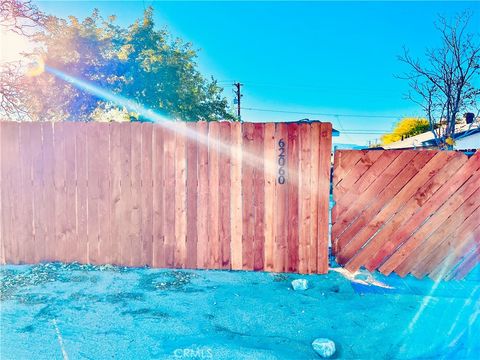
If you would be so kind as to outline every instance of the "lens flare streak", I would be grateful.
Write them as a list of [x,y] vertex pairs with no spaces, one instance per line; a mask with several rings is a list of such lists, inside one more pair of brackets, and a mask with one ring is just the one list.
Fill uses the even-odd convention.
[[[109,102],[111,102],[128,110],[136,113],[168,130],[173,131],[198,142],[206,146],[215,146],[218,151],[228,156],[241,153],[244,162],[256,168],[262,169],[271,175],[275,175],[275,164],[273,159],[271,163],[266,163],[265,159],[257,156],[240,148],[240,146],[233,146],[199,133],[194,130],[184,126],[180,126],[181,122],[162,115],[153,110],[146,107],[135,101],[113,93],[91,83],[77,78],[45,64],[44,69],[48,72],[80,89]],[[288,172],[292,178],[298,179],[298,172],[288,168]]]

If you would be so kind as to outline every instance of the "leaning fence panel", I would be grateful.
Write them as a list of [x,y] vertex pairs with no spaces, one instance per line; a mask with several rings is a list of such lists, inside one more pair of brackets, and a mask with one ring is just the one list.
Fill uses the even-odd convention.
[[462,153],[450,151],[425,151],[403,150],[399,151],[365,150],[361,151],[338,151],[335,156],[333,193],[336,204],[332,211],[332,248],[338,263],[353,271],[363,266],[370,270],[377,269],[386,274],[393,272],[403,276],[410,273],[419,278],[427,275],[434,279],[462,278],[478,263],[480,242],[480,151],[469,158]]

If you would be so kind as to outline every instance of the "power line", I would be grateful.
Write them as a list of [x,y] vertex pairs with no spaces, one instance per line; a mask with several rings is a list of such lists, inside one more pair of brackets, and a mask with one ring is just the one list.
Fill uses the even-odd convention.
[[373,88],[375,89],[362,88],[331,86],[319,86],[314,83],[296,84],[273,84],[263,83],[249,82],[245,82],[246,85],[255,87],[259,87],[291,89],[301,89],[317,91],[337,91],[349,93],[381,94],[384,96],[393,93],[399,89],[385,89]]
[[292,114],[307,115],[330,116],[329,117],[345,117],[368,118],[374,118],[395,119],[399,119],[403,116],[385,115],[373,115],[351,114],[340,114],[326,113],[304,112],[295,111],[279,110],[271,109],[251,108],[243,107],[244,110],[255,111],[269,112],[284,113]]
[[[339,123],[340,129],[344,135],[345,133],[346,135],[345,130],[339,116],[337,116],[335,117],[338,123]],[[354,142],[352,138],[347,134],[346,137],[348,140]]]
[[[264,83],[260,83],[253,81],[244,81],[244,84],[251,86],[267,87],[280,88],[303,89],[316,90],[340,90],[345,91],[345,90],[357,92],[373,93],[376,92],[380,93],[393,92],[398,90],[396,89],[390,89],[382,88],[384,89],[376,88],[372,89],[362,88],[348,87],[348,90],[344,87],[336,86],[319,86],[315,83],[291,84],[282,84]],[[231,80],[219,80],[218,83],[227,83],[231,82]]]

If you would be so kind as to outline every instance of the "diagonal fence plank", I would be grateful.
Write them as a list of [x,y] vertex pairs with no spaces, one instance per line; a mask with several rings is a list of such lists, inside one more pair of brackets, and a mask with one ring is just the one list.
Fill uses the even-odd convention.
[[[429,266],[429,270],[427,270],[428,276],[434,280],[439,278],[441,273],[449,274],[455,266],[461,262],[462,257],[477,246],[478,239],[480,239],[480,224],[478,224],[478,219],[480,216],[480,212],[478,208],[469,218],[472,222],[467,221],[462,224],[462,228],[459,230],[460,234],[453,236],[449,239],[453,242],[448,244],[448,246],[444,246],[445,251],[436,251],[435,256],[430,261]],[[456,244],[457,240],[460,244]]]
[[402,151],[395,153],[388,151],[370,150],[376,153],[376,163],[365,165],[366,159],[373,159],[364,151],[341,151],[335,155],[333,194],[336,203],[332,212],[336,217],[332,230],[332,250],[338,262],[349,270],[354,271],[363,266],[372,271],[378,269],[387,275],[394,271],[402,277],[410,273],[419,278],[428,275],[435,279],[464,277],[478,262],[477,250],[479,241],[480,167],[480,151],[468,158],[463,153],[432,151]]
[[478,189],[478,182],[480,178],[480,174],[477,172],[434,213],[422,224],[420,228],[410,235],[402,245],[398,247],[395,253],[382,265],[380,269],[383,273],[387,274],[397,268],[418,246],[436,230],[443,225],[445,221],[451,214],[456,212],[459,207],[468,199],[472,193]]
[[466,220],[448,236],[444,238],[444,241],[437,243],[435,248],[427,254],[422,262],[417,262],[411,272],[416,278],[423,278],[425,275],[433,273],[432,278],[442,270],[447,271],[448,264],[455,261],[455,253],[463,254],[468,252],[471,244],[478,235],[478,229],[472,231],[478,224],[480,217],[480,205],[475,211],[468,216],[465,216]]
[[[418,153],[412,151],[408,151],[401,154],[391,162],[391,163],[384,171],[381,176],[376,177],[372,182],[371,186],[354,200],[346,210],[341,212],[337,219],[336,223],[332,225],[332,244],[334,253],[337,253],[337,245],[344,231],[349,229],[351,225],[355,225],[356,219],[360,220],[359,216],[362,212],[370,207],[375,201],[375,197],[382,193],[385,199],[388,195],[383,190],[389,186],[392,181],[396,179],[400,172],[405,169],[412,159],[416,157]],[[368,211],[373,213],[379,209],[373,208]],[[358,230],[354,227],[349,230],[352,233]],[[332,215],[337,208],[336,204],[332,210]],[[392,187],[398,187],[397,183],[393,182]],[[336,191],[334,191],[334,200],[336,197]],[[338,171],[335,167],[334,173]],[[346,236],[352,236],[347,234]]]
[[[444,204],[452,194],[456,192],[480,167],[480,153],[476,153],[468,160],[466,164],[453,175],[427,202],[423,204],[419,211],[404,223],[401,227],[397,228],[395,233],[388,240],[383,243],[382,247],[368,263],[366,268],[377,268],[382,264],[391,256],[393,251],[401,244],[429,217],[438,210],[438,208]],[[383,272],[389,271],[385,266],[379,269]]]
[[[433,154],[426,152],[420,154],[400,172],[384,191],[378,196],[378,200],[358,217],[357,225],[352,235],[352,225],[339,239],[339,251],[337,255],[338,262],[342,264],[347,262],[373,233],[379,229],[383,224],[402,203],[413,190],[415,185],[408,185],[419,183],[424,177],[428,176],[429,171],[433,169],[433,165],[428,166],[431,160],[433,161],[436,155],[435,166],[443,161],[445,156],[441,154]],[[413,183],[413,179],[418,179]]]
[[467,161],[466,156],[462,156],[462,154],[458,154],[457,161],[449,161],[435,174],[429,173],[431,177],[420,186],[405,204],[390,219],[385,222],[381,232],[376,233],[368,241],[350,261],[348,266],[355,268],[365,264],[368,270],[376,269],[376,265],[368,262],[377,252],[385,241],[387,241],[403,223],[417,212],[422,206],[442,185],[447,180],[448,180],[463,163]]
[[454,230],[460,226],[464,219],[470,215],[476,208],[480,202],[480,188],[477,188],[477,190],[457,208],[455,212],[450,215],[442,224],[419,243],[414,252],[410,253],[410,256],[405,259],[394,271],[401,276],[405,276],[417,262],[423,261],[426,256],[446,237],[450,235]]

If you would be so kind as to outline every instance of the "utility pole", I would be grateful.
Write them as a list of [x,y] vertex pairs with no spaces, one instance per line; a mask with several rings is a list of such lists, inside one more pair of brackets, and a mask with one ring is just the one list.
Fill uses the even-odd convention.
[[234,92],[236,96],[237,108],[237,112],[238,120],[241,120],[241,97],[243,97],[243,95],[241,93],[241,86],[243,86],[244,85],[239,82],[233,84],[233,85],[235,88]]

